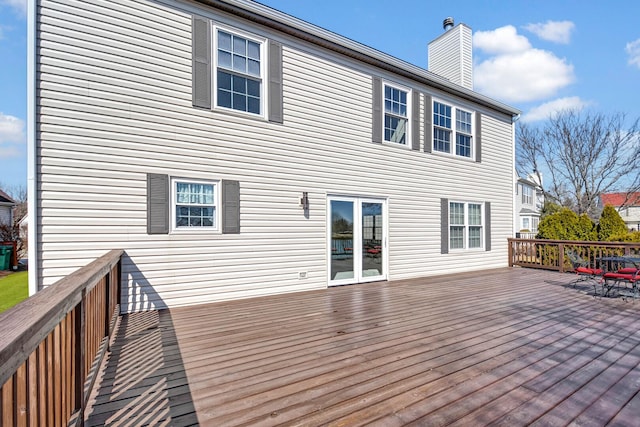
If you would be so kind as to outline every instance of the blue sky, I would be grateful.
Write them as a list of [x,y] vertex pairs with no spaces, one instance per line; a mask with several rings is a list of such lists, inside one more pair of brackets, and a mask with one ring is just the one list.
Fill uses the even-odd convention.
[[[640,117],[640,27],[637,21],[640,14],[640,2],[625,0],[488,1],[462,0],[451,2],[423,0],[262,0],[264,4],[419,66],[427,68],[427,43],[442,33],[442,20],[448,16],[471,27],[474,33],[474,82],[476,91],[523,110],[522,121],[533,123],[544,119],[555,110],[569,107],[588,108],[607,113],[625,112],[632,118]],[[26,184],[26,0],[0,0],[0,158],[0,184],[11,186]]]

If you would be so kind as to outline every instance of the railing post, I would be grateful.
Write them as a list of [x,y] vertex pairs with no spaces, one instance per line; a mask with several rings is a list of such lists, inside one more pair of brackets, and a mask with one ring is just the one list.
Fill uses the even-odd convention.
[[85,407],[84,385],[86,374],[85,369],[86,351],[85,347],[86,335],[86,289],[82,289],[81,300],[78,306],[79,312],[75,319],[76,321],[76,337],[75,348],[76,358],[75,356],[76,366],[74,367],[75,375],[75,397],[74,407],[78,409],[78,413],[76,425],[84,426]]
[[110,347],[110,322],[112,314],[110,309],[111,301],[111,270],[105,275],[105,318],[103,319],[104,323],[104,336],[107,337],[107,341],[106,345],[108,351]]
[[558,261],[559,263],[559,272],[563,273],[565,272],[564,267],[564,245],[563,243],[559,243],[558,247],[559,257]]
[[509,248],[508,255],[509,256],[508,263],[509,267],[513,267],[514,263],[513,264],[514,256],[514,241],[510,238],[508,238],[508,244]]

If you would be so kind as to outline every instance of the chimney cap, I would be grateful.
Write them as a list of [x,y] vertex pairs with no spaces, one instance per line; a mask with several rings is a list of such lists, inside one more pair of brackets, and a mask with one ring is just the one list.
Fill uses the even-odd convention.
[[450,30],[449,29],[453,28],[454,24],[454,20],[453,17],[448,17],[443,20],[443,29],[446,31]]

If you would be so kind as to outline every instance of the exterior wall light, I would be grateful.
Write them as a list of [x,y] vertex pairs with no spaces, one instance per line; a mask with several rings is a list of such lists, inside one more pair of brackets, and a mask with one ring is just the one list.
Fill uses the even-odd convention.
[[300,201],[300,206],[304,209],[302,210],[306,211],[309,209],[309,205],[308,192],[303,192]]

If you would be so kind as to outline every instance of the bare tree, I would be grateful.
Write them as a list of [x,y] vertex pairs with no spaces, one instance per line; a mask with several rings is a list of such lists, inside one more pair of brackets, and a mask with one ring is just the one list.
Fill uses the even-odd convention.
[[595,218],[598,213],[598,199],[601,194],[616,191],[630,194],[640,189],[640,119],[636,119],[630,126],[626,126],[626,115],[622,113],[607,115],[600,113],[565,110],[551,117],[540,127],[533,127],[522,123],[517,130],[519,172],[530,172],[549,174],[543,187],[544,195],[555,202],[571,208],[579,214],[586,213]]
[[22,219],[27,213],[27,189],[25,185],[5,185],[0,182],[0,190],[4,191],[8,195],[12,198],[16,205],[13,212],[14,221],[18,221]]

